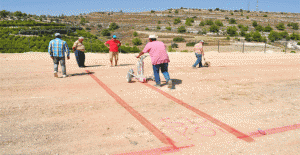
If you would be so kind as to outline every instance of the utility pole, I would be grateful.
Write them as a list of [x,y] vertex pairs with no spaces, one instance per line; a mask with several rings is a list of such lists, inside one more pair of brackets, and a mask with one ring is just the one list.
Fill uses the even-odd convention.
[[250,11],[250,1],[248,4],[248,11]]

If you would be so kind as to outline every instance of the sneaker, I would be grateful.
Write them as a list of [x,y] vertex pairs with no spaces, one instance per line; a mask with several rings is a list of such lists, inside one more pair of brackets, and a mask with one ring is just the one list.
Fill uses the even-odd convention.
[[157,87],[161,87],[161,85],[160,84],[156,84],[153,86]]
[[66,78],[67,76],[68,75],[63,75],[62,78]]
[[57,79],[58,75],[57,71],[54,71],[54,77],[56,77]]
[[172,88],[173,87],[173,83],[171,79],[167,82],[168,88]]

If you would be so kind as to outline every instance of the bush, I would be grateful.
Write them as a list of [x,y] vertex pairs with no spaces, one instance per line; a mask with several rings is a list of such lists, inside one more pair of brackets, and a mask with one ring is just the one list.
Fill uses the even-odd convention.
[[238,24],[238,27],[241,29],[245,26],[241,24]]
[[181,42],[185,41],[185,39],[181,37],[177,37],[173,38],[173,41],[176,42]]
[[168,52],[174,52],[176,51],[172,49],[172,46],[168,46]]
[[262,16],[265,17],[269,17],[266,15]]
[[175,10],[175,14],[178,14],[178,10]]
[[155,13],[155,11],[153,10],[151,10],[151,13]]
[[253,40],[252,39],[251,34],[247,33],[245,35],[245,40],[249,42]]
[[179,34],[180,33],[182,33],[186,32],[186,30],[184,26],[180,26],[178,29]]
[[231,18],[229,22],[229,24],[237,24],[235,19]]
[[135,37],[139,35],[138,34],[135,30],[133,33],[134,38]]
[[158,30],[162,29],[158,26],[157,25],[157,30]]
[[269,25],[264,28],[264,32],[270,32],[274,29]]
[[174,43],[170,45],[172,46],[170,47],[174,48],[178,48],[178,44]]
[[192,18],[187,18],[185,24],[185,25],[190,26],[192,26],[191,22],[192,23],[194,23],[194,19]]
[[171,27],[166,27],[167,30],[171,31]]
[[260,32],[264,30],[264,28],[260,25],[259,25],[255,27],[256,31],[259,31]]
[[233,13],[230,14],[233,15]]
[[147,28],[146,26],[145,30],[149,30],[148,26]]
[[161,21],[158,21],[158,24],[161,24]]
[[253,41],[260,42],[262,41],[262,37],[260,33],[258,32],[260,31],[255,31],[257,32],[254,32],[252,39],[253,37]]
[[107,29],[105,29],[101,31],[101,34],[104,36],[110,36],[111,34],[109,30]]
[[240,35],[241,36],[245,36],[246,32],[245,34],[245,31],[241,30]]
[[109,26],[109,30],[115,30],[119,28],[119,26],[115,23],[111,23]]
[[229,19],[226,15],[225,18],[227,21]]
[[230,38],[231,37],[227,36],[226,40],[230,40]]
[[181,22],[181,21],[179,17],[175,19],[174,20],[174,24],[182,23]]
[[203,21],[201,21],[199,25],[200,26],[205,26],[205,22]]
[[219,32],[219,27],[215,25],[212,25],[209,29],[210,32],[214,32],[215,33]]
[[293,32],[290,36],[290,39],[295,40],[300,40],[300,35]]
[[206,20],[206,25],[214,25],[214,22],[211,20]]
[[180,52],[188,52],[188,50],[183,50]]
[[284,23],[278,23],[280,24],[276,25],[276,28],[279,30],[284,30],[285,28]]
[[295,51],[291,51],[290,53],[297,53]]
[[185,46],[193,46],[197,43],[195,42],[190,42],[185,44],[187,45]]
[[297,45],[300,45],[300,42],[298,42]]
[[223,26],[223,25],[222,21],[218,20],[216,20],[215,23],[217,26]]
[[247,16],[246,19],[249,19],[249,16]]
[[273,42],[279,40],[280,37],[278,32],[274,31],[271,31],[268,37],[271,42]]
[[132,41],[132,42],[135,46],[142,45],[142,43],[141,39],[138,38],[134,38]]
[[292,23],[292,27],[294,30],[298,30],[299,28],[299,27],[298,23]]
[[120,46],[120,48],[119,48],[122,54],[123,53],[139,53],[140,51],[140,49],[135,46],[133,47]]
[[252,26],[254,27],[258,26],[258,23],[255,21],[253,21]]
[[234,26],[229,26],[227,29],[227,34],[229,34],[231,36],[236,36],[237,34],[237,28]]

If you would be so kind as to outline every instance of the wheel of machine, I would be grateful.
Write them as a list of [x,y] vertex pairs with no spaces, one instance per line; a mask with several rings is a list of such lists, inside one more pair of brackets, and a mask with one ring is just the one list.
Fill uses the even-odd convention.
[[128,72],[126,77],[127,81],[127,82],[131,82],[133,75],[131,74],[134,74],[133,69],[130,69]]

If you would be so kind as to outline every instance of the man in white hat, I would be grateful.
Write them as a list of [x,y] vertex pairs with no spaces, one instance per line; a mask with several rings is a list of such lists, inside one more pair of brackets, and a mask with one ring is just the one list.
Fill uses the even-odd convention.
[[70,54],[68,46],[66,42],[67,41],[62,40],[61,37],[60,33],[55,33],[55,39],[51,40],[49,44],[48,51],[48,52],[53,60],[54,64],[54,77],[58,77],[57,71],[58,73],[58,66],[60,61],[60,63],[62,68],[63,78],[67,77],[66,73],[65,56],[65,51],[67,54],[67,59],[70,59]]
[[197,58],[197,59],[193,66],[191,67],[196,68],[196,67],[199,63],[199,68],[202,67],[202,56],[204,56],[203,43],[205,42],[202,40],[200,40],[200,42],[194,45],[194,51]]
[[152,62],[153,68],[153,70],[155,78],[156,84],[155,86],[160,87],[161,85],[161,83],[159,73],[160,67],[161,69],[161,71],[165,78],[166,82],[167,85],[168,83],[168,88],[172,88],[172,81],[170,78],[168,71],[168,64],[170,61],[167,53],[165,44],[164,43],[160,41],[156,41],[157,37],[156,35],[150,35],[149,38],[149,42],[148,42],[143,50],[144,51],[141,51],[137,57],[138,58],[145,53],[149,53]]

